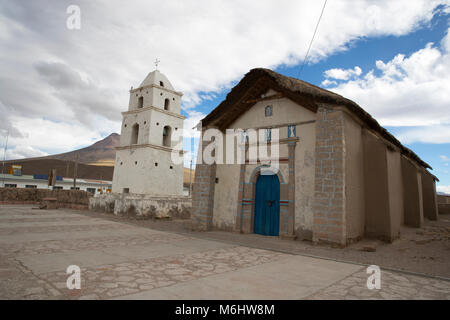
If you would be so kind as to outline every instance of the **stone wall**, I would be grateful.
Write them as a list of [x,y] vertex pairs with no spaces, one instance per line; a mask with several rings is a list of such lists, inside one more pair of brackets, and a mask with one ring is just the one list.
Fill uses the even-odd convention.
[[[211,142],[205,142],[200,144],[199,152],[195,172],[195,178],[193,186],[192,210],[191,223],[193,229],[200,231],[207,231],[212,229],[213,225],[214,196],[215,192],[216,172],[216,164],[210,165],[203,163],[202,155],[206,146]],[[203,137],[203,131],[201,136]]]
[[88,192],[80,190],[50,190],[42,189],[20,188],[0,188],[0,204],[41,204],[43,198],[56,198],[58,207],[63,208],[69,208],[83,210],[88,210],[89,199],[92,198],[92,194]]
[[167,219],[165,218],[189,219],[191,214],[191,206],[192,208],[191,198],[187,197],[175,197],[165,196],[153,197],[149,195],[129,194],[121,194],[111,193],[92,197],[89,202],[89,209],[98,212],[103,212],[132,217],[144,219]]
[[450,214],[450,195],[438,195],[437,198],[438,208],[439,214]]
[[345,139],[344,134],[344,116],[342,111],[334,109],[330,107],[323,106],[318,109],[317,115],[316,130],[315,181],[314,219],[313,228],[313,242],[328,242],[342,245],[346,245],[346,230],[344,194],[345,181],[344,174],[344,159],[345,147],[344,143]]

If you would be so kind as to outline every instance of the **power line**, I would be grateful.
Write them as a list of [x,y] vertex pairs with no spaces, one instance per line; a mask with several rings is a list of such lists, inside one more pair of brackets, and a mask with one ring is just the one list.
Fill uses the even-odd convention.
[[327,2],[327,0],[325,0],[324,3],[320,16],[315,29],[313,36],[311,40],[306,54],[302,65],[298,73],[298,76],[296,77],[299,77],[307,61],[308,56],[317,32],[318,28],[324,12]]

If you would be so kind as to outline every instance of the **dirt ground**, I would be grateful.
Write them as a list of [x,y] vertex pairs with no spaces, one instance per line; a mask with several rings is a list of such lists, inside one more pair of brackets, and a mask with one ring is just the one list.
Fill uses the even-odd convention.
[[450,215],[441,215],[438,221],[430,221],[425,219],[424,226],[420,228],[401,227],[401,238],[390,244],[375,240],[367,239],[343,248],[336,248],[326,245],[315,245],[307,241],[299,241],[283,240],[273,237],[267,237],[251,234],[239,234],[219,231],[203,232],[193,232],[189,230],[189,221],[183,220],[164,221],[144,220],[134,220],[129,218],[88,211],[77,211],[77,213],[110,220],[142,226],[163,231],[168,231],[204,239],[218,240],[250,247],[270,250],[299,255],[315,256],[339,261],[370,265],[377,265],[385,269],[392,269],[450,279]]
[[[391,300],[450,300],[450,279],[381,269],[379,286],[376,290],[368,286],[369,278],[366,265],[345,262],[311,255],[316,254],[327,256],[351,252],[364,252],[357,249],[352,251],[313,246],[305,242],[287,241],[252,235],[240,235],[224,232],[199,233],[183,231],[190,221],[111,221],[121,219],[71,209],[45,210],[35,210],[29,205],[2,205],[0,209],[0,299],[56,300],[79,299],[99,300],[110,299],[222,299],[226,300],[261,299],[356,300],[360,299]],[[78,287],[73,289],[74,282],[68,284],[70,268],[78,269]],[[424,232],[418,236],[442,238],[435,228]],[[382,249],[368,243],[361,243],[373,249],[375,254]],[[426,246],[430,238],[413,240]]]

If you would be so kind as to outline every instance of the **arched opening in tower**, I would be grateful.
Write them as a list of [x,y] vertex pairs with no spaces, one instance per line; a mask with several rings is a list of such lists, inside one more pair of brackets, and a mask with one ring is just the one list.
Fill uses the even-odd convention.
[[165,99],[164,108],[164,110],[169,110],[170,102],[170,100],[169,99]]
[[136,123],[132,128],[131,140],[131,144],[138,144],[139,130],[139,124]]
[[165,126],[163,129],[163,146],[170,147],[171,147],[171,127],[169,126]]

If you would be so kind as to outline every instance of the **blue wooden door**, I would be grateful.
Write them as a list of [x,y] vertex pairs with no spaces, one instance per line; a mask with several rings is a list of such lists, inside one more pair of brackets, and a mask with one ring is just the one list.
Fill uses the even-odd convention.
[[256,187],[255,205],[254,228],[254,233],[269,236],[278,236],[279,234],[280,199],[280,183],[277,175],[260,175],[257,180]]

